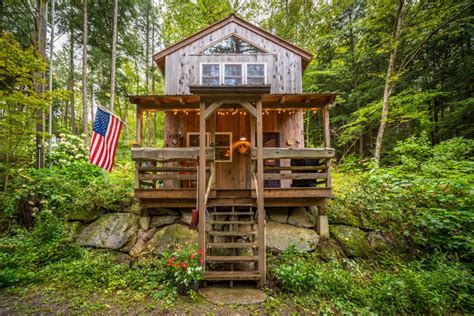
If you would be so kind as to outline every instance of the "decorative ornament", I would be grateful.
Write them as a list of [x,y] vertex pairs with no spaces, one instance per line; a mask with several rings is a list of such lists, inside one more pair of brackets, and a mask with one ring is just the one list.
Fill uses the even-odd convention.
[[242,155],[245,155],[249,153],[251,149],[251,144],[245,137],[241,137],[239,141],[236,142],[234,146],[238,153]]

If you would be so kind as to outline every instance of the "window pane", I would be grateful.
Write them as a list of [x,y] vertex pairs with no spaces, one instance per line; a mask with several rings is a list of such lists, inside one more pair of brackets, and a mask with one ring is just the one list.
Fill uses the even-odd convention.
[[242,76],[242,65],[238,65],[225,65],[225,75],[226,77],[231,76]]
[[234,36],[231,36],[208,48],[203,51],[204,54],[262,54],[266,52],[241,39]]
[[247,76],[252,77],[264,77],[264,65],[262,64],[248,64],[247,67]]
[[202,78],[202,84],[205,85],[218,85],[220,84],[219,79],[220,78]]
[[227,78],[224,80],[224,84],[227,85],[235,85],[242,84],[242,79],[240,78]]
[[219,77],[219,64],[206,64],[202,65],[202,76],[205,77]]
[[247,83],[250,84],[264,84],[265,82],[264,77],[255,77],[253,78],[247,78]]

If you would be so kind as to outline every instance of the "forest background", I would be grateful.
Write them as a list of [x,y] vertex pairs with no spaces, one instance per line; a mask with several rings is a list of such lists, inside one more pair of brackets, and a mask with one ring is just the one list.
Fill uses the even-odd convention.
[[[6,288],[45,282],[43,273],[60,262],[83,262],[88,255],[84,250],[77,250],[69,238],[71,213],[98,207],[106,212],[132,204],[133,170],[129,155],[136,135],[125,127],[120,141],[116,169],[105,182],[100,171],[86,163],[88,139],[91,134],[91,122],[98,105],[110,109],[131,127],[135,124],[134,106],[129,103],[128,95],[163,94],[164,78],[152,61],[152,55],[167,46],[233,13],[313,53],[315,57],[304,74],[303,92],[335,92],[337,101],[331,108],[331,139],[337,153],[335,184],[336,197],[330,206],[329,215],[333,224],[356,216],[361,229],[381,231],[395,241],[384,254],[373,254],[361,261],[318,264],[303,256],[297,270],[307,266],[307,275],[297,278],[287,257],[276,257],[274,273],[278,287],[294,293],[306,288],[320,309],[321,296],[331,309],[385,312],[473,312],[472,289],[473,227],[473,158],[474,145],[472,17],[473,6],[470,1],[351,0],[329,1],[293,0],[188,0],[55,1],[53,21],[51,0],[2,0],[0,5],[0,201],[2,234],[0,283]],[[145,120],[145,144],[160,146],[163,133],[162,114],[148,114]],[[305,146],[319,146],[322,142],[320,115],[305,112]],[[336,288],[340,281],[321,285],[314,278],[333,273],[347,277],[347,290]],[[358,265],[377,265],[382,275],[358,275]],[[150,275],[132,269],[130,273],[139,273],[143,280],[140,289],[150,286]],[[115,281],[123,285],[107,284],[106,289],[134,288],[126,281]],[[368,279],[377,290],[373,293],[359,292]],[[374,296],[378,290],[390,294],[382,300]],[[112,272],[96,262],[92,269]],[[429,297],[432,305],[425,306],[422,297]],[[63,279],[70,281],[66,266]],[[386,272],[399,270],[403,275]],[[378,306],[377,301],[390,302]],[[51,55],[51,36],[54,48]]]

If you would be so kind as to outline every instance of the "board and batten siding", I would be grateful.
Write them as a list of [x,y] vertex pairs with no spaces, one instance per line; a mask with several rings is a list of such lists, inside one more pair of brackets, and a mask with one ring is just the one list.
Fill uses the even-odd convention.
[[[200,63],[221,62],[244,62],[267,63],[266,72],[267,84],[271,84],[271,93],[277,94],[288,93],[302,93],[302,62],[300,56],[242,26],[232,22],[213,32],[166,56],[165,81],[165,93],[168,95],[185,95],[190,94],[189,85],[200,85]],[[202,49],[231,34],[235,34],[244,39],[260,47],[269,52],[265,54],[216,55],[200,55],[199,53]]]

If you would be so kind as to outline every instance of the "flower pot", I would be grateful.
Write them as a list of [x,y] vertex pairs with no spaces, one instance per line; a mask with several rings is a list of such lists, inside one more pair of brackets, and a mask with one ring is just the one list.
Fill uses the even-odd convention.
[[187,284],[179,283],[177,285],[177,293],[181,295],[188,295],[188,293],[191,289],[192,290],[197,292],[199,289],[199,281],[192,281]]

